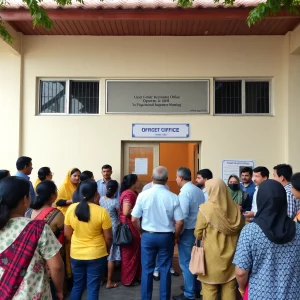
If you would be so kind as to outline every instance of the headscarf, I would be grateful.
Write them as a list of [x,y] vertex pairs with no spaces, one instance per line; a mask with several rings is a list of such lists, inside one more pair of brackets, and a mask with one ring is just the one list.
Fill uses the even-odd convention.
[[244,225],[244,219],[241,213],[239,208],[232,200],[231,196],[227,187],[223,180],[216,178],[205,181],[205,185],[207,192],[209,196],[208,201],[201,205],[200,206],[200,211],[204,216],[209,223],[216,229],[226,235],[235,235],[241,230]]
[[[231,195],[233,201],[237,204],[241,206],[243,203],[244,197],[244,193],[240,188],[240,186],[238,190],[232,190],[232,189],[228,187],[228,189]],[[232,177],[236,179],[239,184],[239,177],[235,175],[230,175],[228,179],[227,185],[228,183],[229,185],[229,181]]]
[[39,178],[37,178],[34,184],[34,190],[36,190],[37,185],[42,182]]
[[262,230],[268,239],[273,242],[277,244],[284,244],[293,240],[295,236],[296,232],[296,226],[294,221],[288,217],[287,212],[287,197],[286,192],[283,186],[278,182],[274,180],[265,180],[259,187],[257,194],[257,206],[258,210],[255,216],[254,221]]

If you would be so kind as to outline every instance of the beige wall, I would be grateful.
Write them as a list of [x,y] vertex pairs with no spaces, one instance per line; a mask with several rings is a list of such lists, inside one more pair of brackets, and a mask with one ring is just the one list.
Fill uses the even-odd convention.
[[[262,37],[81,37],[27,37],[23,40],[24,60],[24,87],[23,91],[24,103],[22,126],[22,152],[32,156],[35,175],[39,167],[49,165],[55,174],[55,180],[59,185],[70,167],[76,166],[82,169],[91,169],[97,179],[100,175],[102,164],[109,163],[113,165],[115,179],[119,179],[121,163],[121,140],[131,140],[131,123],[136,122],[189,122],[191,127],[190,141],[201,141],[201,167],[209,167],[217,177],[221,175],[222,159],[246,159],[255,160],[256,165],[265,165],[271,169],[276,164],[289,159],[294,163],[296,154],[285,145],[291,140],[287,137],[287,115],[297,107],[296,98],[290,103],[285,89],[288,83],[287,73],[300,76],[300,68],[292,70],[286,68],[287,44],[284,36]],[[211,115],[189,116],[105,115],[105,94],[104,83],[106,78],[208,78],[212,80],[215,77],[272,77],[272,98],[275,117],[243,116],[212,116],[213,106],[211,105]],[[60,77],[97,78],[101,79],[101,116],[36,116],[36,81],[37,77]],[[300,146],[300,142],[295,140],[292,144]],[[297,82],[291,89],[296,91]],[[213,100],[211,92],[211,104]]]

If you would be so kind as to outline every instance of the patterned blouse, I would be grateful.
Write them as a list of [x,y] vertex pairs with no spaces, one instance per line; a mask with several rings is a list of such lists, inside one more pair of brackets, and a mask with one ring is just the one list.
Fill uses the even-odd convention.
[[292,300],[299,299],[300,291],[300,229],[300,224],[296,224],[296,236],[292,241],[285,244],[276,244],[270,241],[256,223],[251,223],[245,226],[241,233],[233,262],[238,268],[249,271],[249,300],[256,300],[260,299],[267,300]]
[[[21,283],[13,299],[16,300],[51,300],[52,298],[50,290],[49,279],[45,267],[45,261],[51,258],[60,251],[61,245],[56,238],[48,225],[45,225],[36,250],[29,266],[23,281]],[[31,220],[23,217],[10,219],[8,223],[0,232],[0,252],[2,252],[11,245],[25,227]],[[0,278],[2,277],[4,270],[0,267]]]

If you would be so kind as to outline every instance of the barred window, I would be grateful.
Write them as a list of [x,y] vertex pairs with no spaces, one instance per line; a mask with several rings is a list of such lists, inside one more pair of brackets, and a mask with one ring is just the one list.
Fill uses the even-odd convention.
[[99,114],[99,81],[71,80],[61,80],[57,81],[51,80],[40,80],[39,110],[40,114]]
[[270,81],[261,81],[239,80],[215,80],[215,114],[222,114],[224,115],[229,114],[233,115],[256,114],[270,114]]

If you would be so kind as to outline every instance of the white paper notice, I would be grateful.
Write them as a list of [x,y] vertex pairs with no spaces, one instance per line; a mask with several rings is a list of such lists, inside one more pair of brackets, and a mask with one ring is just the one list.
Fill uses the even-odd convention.
[[147,175],[148,173],[148,158],[135,158],[135,170],[134,174],[141,175]]
[[241,171],[244,167],[249,167],[254,168],[254,161],[252,160],[223,160],[222,165],[222,178],[227,184],[228,179],[230,175],[235,175],[239,177],[240,179]]

